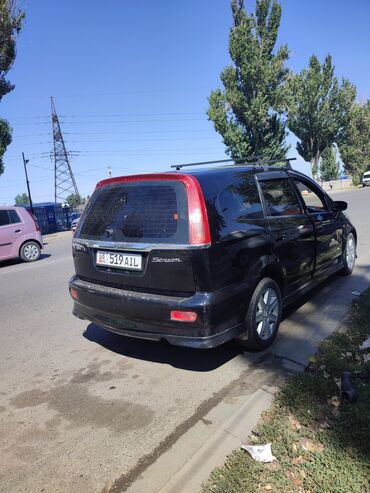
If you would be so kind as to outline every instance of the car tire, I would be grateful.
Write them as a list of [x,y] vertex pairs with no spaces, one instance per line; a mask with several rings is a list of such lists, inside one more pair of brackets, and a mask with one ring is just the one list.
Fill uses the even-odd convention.
[[343,267],[342,271],[343,275],[351,275],[354,269],[356,256],[356,241],[353,233],[349,233],[345,241],[343,251]]
[[38,260],[40,258],[41,252],[40,246],[36,242],[32,241],[27,241],[29,242],[24,243],[21,248],[20,251],[20,256],[22,260],[26,262],[30,262]]
[[236,339],[237,343],[246,349],[259,350],[263,350],[269,347],[273,342],[276,337],[281,319],[282,309],[282,299],[280,289],[277,283],[272,278],[264,278],[258,284],[254,291],[249,304],[245,319],[246,331]]

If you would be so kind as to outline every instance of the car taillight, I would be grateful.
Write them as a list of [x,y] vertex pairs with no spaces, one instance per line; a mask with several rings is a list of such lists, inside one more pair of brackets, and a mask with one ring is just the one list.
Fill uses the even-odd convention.
[[188,206],[189,240],[190,245],[209,245],[211,242],[211,238],[207,210],[202,190],[198,181],[194,176],[180,173],[160,173],[156,174],[136,175],[110,178],[97,182],[96,189],[109,185],[118,183],[147,181],[160,180],[165,180],[180,181],[184,186],[186,191]]
[[197,319],[197,313],[195,312],[189,311],[173,310],[175,311],[171,311],[170,316],[171,320],[174,321],[191,322],[195,322]]
[[36,230],[40,232],[41,230],[41,229],[34,215],[29,211],[27,211],[30,215],[35,225],[36,229]]
[[193,245],[202,245],[209,244],[211,241],[209,225],[207,212],[203,194],[199,183],[196,178],[190,175],[183,175],[184,177],[183,182],[186,188],[188,201],[189,219],[189,242]]
[[69,291],[70,289],[70,294],[73,299],[76,300],[78,299],[78,293],[76,289],[74,288],[70,288]]

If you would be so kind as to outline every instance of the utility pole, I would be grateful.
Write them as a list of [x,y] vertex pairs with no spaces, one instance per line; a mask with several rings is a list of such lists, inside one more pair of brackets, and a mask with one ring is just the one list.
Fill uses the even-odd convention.
[[68,195],[73,193],[77,196],[80,196],[74,177],[69,160],[68,153],[66,149],[65,144],[55,106],[53,98],[51,96],[52,124],[54,149],[53,154],[55,166],[54,168],[55,188],[55,202],[59,199],[65,202]]
[[27,170],[27,166],[26,166],[29,161],[27,158],[26,160],[24,154],[22,151],[22,155],[24,167],[26,179],[27,188],[28,190],[28,194],[30,205],[30,209],[33,215],[34,211],[33,210],[33,205],[31,197],[30,187],[29,183]]

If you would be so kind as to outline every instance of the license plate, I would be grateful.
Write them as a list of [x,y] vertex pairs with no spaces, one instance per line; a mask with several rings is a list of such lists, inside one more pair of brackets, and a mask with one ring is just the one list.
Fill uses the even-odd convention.
[[96,256],[96,264],[99,266],[104,266],[124,269],[129,270],[142,270],[142,255],[137,255],[124,253],[105,251],[97,251]]

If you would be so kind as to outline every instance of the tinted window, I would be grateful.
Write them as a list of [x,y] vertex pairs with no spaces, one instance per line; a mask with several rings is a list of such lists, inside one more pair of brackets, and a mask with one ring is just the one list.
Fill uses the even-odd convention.
[[327,208],[324,201],[308,184],[304,183],[297,179],[295,179],[295,182],[304,202],[305,202],[308,212],[314,213],[315,212],[320,212],[327,210]]
[[7,210],[0,210],[0,226],[2,226],[10,224],[10,219]]
[[226,187],[219,193],[217,201],[218,201],[218,207],[223,216],[236,219],[241,217],[252,218],[260,218],[263,216],[262,209],[257,187],[254,179],[245,179],[237,185],[233,184]]
[[302,214],[302,210],[297,196],[289,179],[275,179],[273,180],[260,181],[260,184],[267,207],[267,215],[274,216],[293,215]]
[[96,191],[88,204],[84,218],[80,221],[76,236],[87,239],[96,239],[110,241],[136,242],[175,243],[189,243],[187,201],[184,185],[178,182],[148,181],[117,184],[106,186]]
[[16,223],[20,223],[21,221],[16,211],[14,210],[9,210],[10,222],[14,224]]

